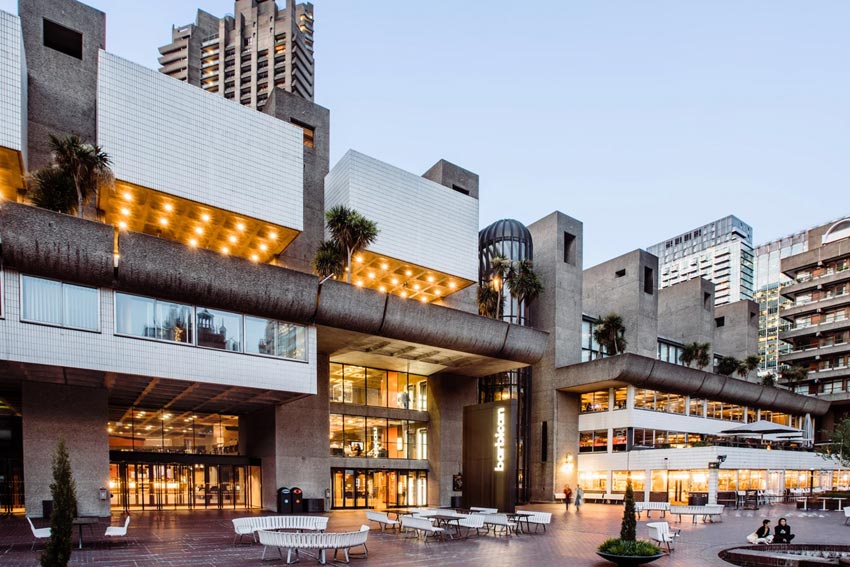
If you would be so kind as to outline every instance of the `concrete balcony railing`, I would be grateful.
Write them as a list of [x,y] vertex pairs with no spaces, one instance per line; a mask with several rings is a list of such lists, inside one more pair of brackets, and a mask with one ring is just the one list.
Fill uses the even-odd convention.
[[780,362],[784,363],[797,362],[814,359],[843,354],[850,353],[850,343],[842,343],[823,347],[808,348],[785,353],[780,356]]
[[780,332],[780,340],[786,340],[809,336],[813,336],[824,333],[835,331],[841,331],[850,329],[850,318],[844,318],[846,319],[797,328],[792,328],[786,331]]
[[845,270],[835,271],[817,278],[811,278],[804,281],[795,282],[781,289],[782,295],[792,298],[798,294],[804,292],[821,288],[832,284],[850,281],[850,269],[843,269]]
[[844,292],[844,294],[820,300],[816,300],[802,304],[790,306],[782,310],[781,317],[795,317],[804,314],[817,312],[826,309],[837,307],[844,305],[850,305],[850,294]]

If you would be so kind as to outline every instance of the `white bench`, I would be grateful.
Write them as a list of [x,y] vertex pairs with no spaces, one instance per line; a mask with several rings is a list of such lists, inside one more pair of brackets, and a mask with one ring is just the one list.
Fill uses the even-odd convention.
[[697,520],[697,516],[702,516],[704,521],[717,521],[722,522],[722,515],[725,505],[706,505],[704,506],[671,506],[670,509],[671,514],[677,515],[680,523],[682,515],[691,515],[694,525]]
[[423,517],[407,516],[401,516],[401,528],[404,530],[411,530],[415,532],[417,538],[422,534],[424,534],[424,542],[427,543],[429,537],[437,537],[444,538],[445,531],[443,528],[434,526],[429,519]]
[[[364,557],[368,556],[368,551],[366,543],[370,527],[363,524],[358,532],[334,533],[312,532],[279,532],[262,529],[257,532],[260,542],[264,547],[262,560],[265,560],[266,551],[270,547],[276,547],[283,558],[282,549],[287,549],[286,563],[291,564],[298,560],[299,550],[315,550],[319,552],[319,562],[324,565],[326,561],[326,551],[333,549],[334,553],[333,559],[336,560],[338,551],[343,550],[345,563],[350,562],[350,550],[360,546],[364,547]],[[292,555],[294,551],[296,558],[293,562]]]
[[455,524],[460,528],[465,528],[466,532],[465,537],[468,537],[472,529],[476,530],[476,535],[481,535],[481,529],[487,529],[484,524],[484,514],[471,514],[467,516],[460,516],[460,519]]
[[308,531],[326,531],[329,518],[322,516],[255,516],[232,519],[235,533],[234,544],[246,535],[251,535],[256,542],[255,533],[261,530],[285,530]]
[[639,519],[642,512],[646,510],[647,518],[651,518],[651,511],[660,511],[662,517],[666,517],[666,512],[670,510],[670,506],[669,502],[635,502],[635,508]]
[[604,494],[595,492],[584,492],[583,498],[586,502],[591,500],[598,501],[604,501]]
[[649,539],[667,547],[668,553],[672,552],[672,546],[681,534],[681,530],[672,531],[669,526],[668,522],[654,522],[652,523],[647,523],[648,533]]
[[516,532],[517,523],[509,520],[506,514],[482,514],[484,523],[488,529],[492,528],[495,535],[499,535],[500,532],[505,535],[510,535],[511,531]]
[[495,514],[499,512],[496,508],[480,507],[470,507],[469,511],[473,513],[486,514]]
[[367,521],[378,523],[383,533],[388,525],[391,529],[396,529],[400,525],[399,521],[389,519],[387,513],[376,511],[366,511]]
[[542,525],[545,533],[547,526],[551,524],[551,520],[552,514],[547,512],[527,511],[517,510],[518,513],[523,512],[523,514],[518,516],[517,520],[520,524],[524,522],[526,525],[526,531],[530,533],[530,525],[535,525],[535,534]]
[[604,501],[609,503],[614,502],[623,502],[625,495],[621,493],[606,493],[601,497]]
[[843,509],[845,517],[845,521],[844,523],[846,526],[849,520],[850,522],[850,506],[845,506]]

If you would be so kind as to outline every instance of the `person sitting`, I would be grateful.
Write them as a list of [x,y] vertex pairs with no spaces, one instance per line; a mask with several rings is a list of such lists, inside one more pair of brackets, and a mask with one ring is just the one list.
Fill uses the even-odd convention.
[[785,518],[780,518],[776,527],[775,526],[773,543],[791,543],[795,536],[796,535],[791,533],[790,527]]
[[770,520],[764,520],[761,527],[746,537],[747,541],[752,544],[771,544],[774,536],[770,534]]

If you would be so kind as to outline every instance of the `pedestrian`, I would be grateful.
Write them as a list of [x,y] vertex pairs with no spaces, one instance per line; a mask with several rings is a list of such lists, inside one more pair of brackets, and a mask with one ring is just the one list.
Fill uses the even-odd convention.
[[569,485],[570,484],[565,484],[564,489],[564,499],[566,510],[569,510],[570,502],[571,504],[572,494],[572,490]]
[[575,497],[575,508],[578,513],[583,502],[584,493],[583,488],[579,485],[576,490]]

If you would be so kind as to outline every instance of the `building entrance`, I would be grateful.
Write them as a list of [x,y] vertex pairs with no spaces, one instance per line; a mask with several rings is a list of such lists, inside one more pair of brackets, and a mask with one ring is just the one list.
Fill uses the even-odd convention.
[[[113,509],[126,510],[226,509],[243,509],[261,507],[261,491],[260,466],[251,463],[218,462],[167,462],[162,454],[137,455],[138,459],[122,454],[123,461],[110,463],[110,489]],[[182,461],[190,455],[180,455]]]
[[405,506],[427,506],[427,471],[355,469],[332,469],[333,486],[332,505],[334,509],[351,508],[382,508]]

